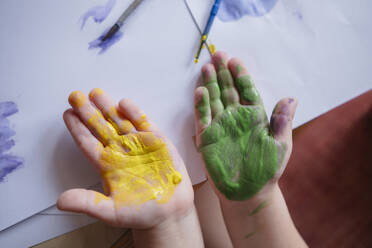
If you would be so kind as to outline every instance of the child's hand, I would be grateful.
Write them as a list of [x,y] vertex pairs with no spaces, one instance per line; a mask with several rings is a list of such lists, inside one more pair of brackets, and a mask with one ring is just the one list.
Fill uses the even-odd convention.
[[217,52],[212,59],[214,65],[208,64],[203,67],[204,86],[196,89],[195,96],[195,104],[197,139],[198,148],[202,155],[206,169],[219,197],[225,223],[234,247],[307,247],[294,226],[277,182],[286,167],[292,148],[292,121],[297,103],[294,99],[288,98],[281,100],[275,107],[269,124],[260,96],[243,64],[237,59],[228,60],[227,55],[221,52]]
[[68,99],[73,108],[68,110],[63,114],[66,125],[82,151],[94,164],[101,175],[106,195],[93,191],[82,189],[72,189],[62,194],[58,201],[58,207],[63,210],[85,213],[102,220],[112,225],[140,229],[149,229],[161,224],[170,219],[178,219],[189,214],[193,208],[193,192],[191,184],[182,160],[173,146],[146,117],[144,113],[132,102],[126,99],[121,100],[118,106],[101,89],[93,89],[89,96],[90,102],[82,92],[73,92]]
[[218,191],[221,200],[225,200],[219,192],[223,194],[227,199],[240,201],[248,199],[272,185],[276,183],[283,172],[288,161],[292,147],[292,119],[298,102],[291,98],[284,98],[276,105],[269,124],[260,96],[243,64],[237,59],[228,60],[227,55],[218,51],[212,58],[213,64],[207,64],[202,68],[204,85],[196,89],[195,96],[195,103],[197,138],[197,146],[202,155],[208,173]]

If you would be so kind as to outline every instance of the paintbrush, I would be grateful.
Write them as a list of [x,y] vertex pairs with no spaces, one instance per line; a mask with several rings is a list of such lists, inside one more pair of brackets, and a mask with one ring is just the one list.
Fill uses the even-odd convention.
[[[200,43],[197,53],[195,57],[195,63],[198,63],[198,60],[202,49],[204,44],[205,44],[209,34],[211,28],[215,18],[218,12],[221,0],[215,0],[215,1],[212,7],[208,21],[206,26],[203,32]],[[207,43],[206,46],[208,46]]]
[[143,0],[134,0],[130,5],[119,18],[117,21],[106,34],[102,39],[102,43],[103,42],[109,39],[114,36],[114,34],[118,32],[126,19],[128,18],[139,5]]

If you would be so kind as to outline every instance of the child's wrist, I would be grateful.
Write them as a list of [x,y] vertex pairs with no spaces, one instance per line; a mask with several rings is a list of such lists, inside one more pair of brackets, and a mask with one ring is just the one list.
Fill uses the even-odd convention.
[[200,232],[199,228],[199,224],[195,207],[191,207],[193,208],[189,211],[182,215],[175,216],[171,216],[162,222],[150,228],[146,229],[133,229],[133,234],[135,241],[136,247],[165,247],[163,248],[172,247],[200,247],[196,244],[202,244],[202,236],[194,238]]
[[277,182],[264,186],[264,189],[252,197],[244,201],[231,201],[220,198],[222,213],[234,246],[235,247],[307,247],[298,233],[291,219],[283,196]]
[[221,207],[226,209],[243,208],[245,212],[247,208],[247,207],[251,208],[255,206],[262,206],[269,202],[270,202],[271,199],[275,198],[276,194],[280,194],[280,192],[281,192],[279,187],[278,182],[272,182],[268,184],[257,193],[250,198],[242,201],[236,201],[230,200],[226,198],[223,196],[220,197],[220,201]]

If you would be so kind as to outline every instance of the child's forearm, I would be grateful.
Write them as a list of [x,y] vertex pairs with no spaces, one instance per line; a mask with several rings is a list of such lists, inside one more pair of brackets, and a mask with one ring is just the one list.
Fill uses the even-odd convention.
[[158,225],[152,228],[144,230],[133,230],[133,234],[135,242],[135,246],[138,248],[144,247],[149,248],[165,248],[192,247],[199,248],[204,246],[197,214],[195,207],[193,207],[186,215],[174,218],[170,218]]
[[235,248],[236,247],[275,247],[298,248],[307,246],[296,229],[289,214],[284,198],[278,185],[274,183],[270,188],[246,201],[225,201],[221,202],[222,209],[226,225]]

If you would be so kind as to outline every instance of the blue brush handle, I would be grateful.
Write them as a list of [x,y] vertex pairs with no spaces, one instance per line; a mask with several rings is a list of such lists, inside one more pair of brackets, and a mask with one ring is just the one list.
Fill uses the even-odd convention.
[[218,12],[220,6],[221,0],[215,0],[215,2],[211,10],[210,16],[207,23],[206,27],[203,33],[203,35],[207,35],[209,32],[212,26],[214,20]]

